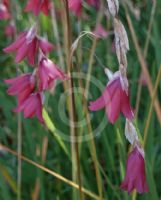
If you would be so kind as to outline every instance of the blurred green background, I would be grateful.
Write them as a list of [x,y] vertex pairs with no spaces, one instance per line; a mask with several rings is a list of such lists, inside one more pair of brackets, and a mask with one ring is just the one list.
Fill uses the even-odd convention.
[[[125,119],[122,115],[114,126],[110,124],[106,120],[106,126],[101,132],[97,131],[97,136],[94,138],[103,186],[103,192],[105,199],[116,200],[128,200],[132,199],[153,200],[161,200],[161,189],[160,185],[161,181],[161,128],[154,109],[150,122],[145,150],[147,174],[147,178],[150,190],[149,194],[137,195],[130,195],[119,188],[125,174],[125,166],[129,145],[124,136]],[[71,155],[67,156],[54,135],[39,123],[37,119],[24,119],[22,116],[22,154],[28,158],[58,173],[70,180],[72,179],[71,164]],[[17,115],[11,111],[16,105],[15,97],[7,96],[6,91],[7,87],[2,80],[9,78],[16,76],[16,66],[14,62],[14,54],[6,54],[1,50],[13,41],[13,39],[5,37],[4,30],[8,22],[0,20],[0,68],[1,72],[0,81],[0,143],[16,151],[17,151]],[[79,199],[76,194],[73,194],[72,187],[51,175],[22,160],[22,185],[21,189],[22,199],[26,200],[30,199],[51,200]],[[6,151],[0,149],[0,200],[12,200],[17,199],[17,158]],[[130,16],[142,52],[144,51],[152,9],[154,5],[152,0],[133,0],[126,4],[128,13]],[[158,0],[154,15],[147,53],[145,60],[154,87],[161,61],[161,25],[160,21],[161,13],[161,1]],[[104,87],[107,83],[107,78],[104,72],[104,67],[108,67],[115,72],[118,68],[118,65],[115,53],[112,49],[114,35],[111,34],[106,38],[98,40],[94,58],[92,75],[101,82]],[[131,103],[134,109],[136,108],[136,102],[139,84],[139,78],[141,74],[141,67],[131,35],[122,1],[120,1],[120,8],[119,15],[127,31],[130,45],[130,50],[127,55],[128,59],[128,76],[130,85]],[[80,163],[83,186],[93,193],[98,194],[94,167],[89,148],[89,142],[82,142],[80,146]],[[63,122],[59,112],[59,103],[60,97],[63,91],[63,84],[57,84],[54,92],[46,92],[46,101],[45,106],[53,122],[55,127],[69,137],[69,126]],[[78,21],[76,17],[71,13],[70,17],[72,27],[73,41],[77,38],[81,30],[91,31],[95,28],[98,11],[84,3],[83,12],[83,17]],[[27,1],[12,0],[12,12],[16,22],[17,32],[19,33],[25,29],[30,27],[36,18],[30,13],[24,13],[23,10]],[[138,114],[136,121],[137,126],[140,131],[140,137],[143,138],[146,123],[149,112],[149,108],[151,101],[150,95],[147,86],[143,86],[141,92]],[[86,36],[81,41],[82,58],[80,63],[79,60],[79,49],[74,59],[74,68],[79,63],[79,70],[86,76],[87,71],[92,40]],[[54,44],[57,42],[52,29],[52,19],[41,14],[39,18],[39,22],[40,26],[39,30],[41,36],[47,36],[50,42]],[[103,15],[101,23],[106,30],[112,32],[113,30],[112,20],[106,10],[107,6],[104,0],[104,12],[108,15]],[[58,30],[63,52],[63,24],[59,15],[60,6],[58,1],[53,1],[56,5]],[[90,114],[92,117],[91,123],[94,130],[100,124],[105,112],[104,110]],[[90,84],[90,98],[87,100],[94,100],[100,96],[101,92],[92,81]],[[81,100],[81,95],[76,96],[77,108],[77,114],[79,119],[83,119]],[[32,71],[32,67],[28,67],[27,61],[23,61],[18,66],[21,72]],[[56,50],[50,54],[50,58],[59,64],[59,58]],[[88,131],[87,126],[83,126],[79,129],[79,133],[86,135]],[[157,93],[158,100],[161,102],[161,85],[160,83]],[[60,136],[70,153],[70,141],[64,141],[60,134]],[[47,143],[45,159],[42,159],[44,146]],[[40,188],[38,192],[38,197],[33,197],[36,192],[36,187]],[[75,80],[76,87],[79,80]],[[136,12],[141,14],[136,17]],[[87,200],[92,198],[85,196]],[[86,80],[82,80],[84,84]]]

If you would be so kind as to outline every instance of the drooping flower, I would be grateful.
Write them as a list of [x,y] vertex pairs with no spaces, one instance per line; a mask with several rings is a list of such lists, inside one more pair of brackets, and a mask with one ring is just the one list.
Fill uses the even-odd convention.
[[5,19],[9,19],[10,18],[10,14],[8,9],[7,4],[6,5],[3,1],[1,4],[0,2],[0,20]]
[[28,0],[28,2],[25,8],[25,10],[26,12],[31,11],[32,11],[34,15],[38,16],[40,12],[42,12],[46,15],[50,14],[49,13],[50,8],[51,6],[49,5],[51,5],[49,0]]
[[4,52],[8,53],[14,51],[16,52],[16,55],[15,62],[19,63],[20,62],[26,57],[30,65],[34,65],[37,53],[38,53],[39,47],[43,52],[45,54],[52,50],[52,45],[48,42],[45,40],[38,37],[36,33],[37,31],[35,27],[33,26],[27,31],[22,32],[16,40],[16,41],[4,49]]
[[38,92],[34,92],[36,93],[31,93],[23,102],[19,103],[16,109],[14,109],[14,112],[19,112],[23,111],[24,113],[24,118],[32,118],[36,116],[42,124],[43,122],[44,124],[44,120],[42,115],[43,105],[42,94]]
[[99,97],[96,101],[90,102],[89,109],[92,111],[96,111],[101,109],[104,108],[106,109],[106,113],[109,120],[112,124],[115,123],[119,116],[120,112],[122,112],[125,117],[129,119],[132,119],[134,116],[132,109],[130,105],[129,96],[126,91],[123,84],[122,85],[122,80],[120,72],[119,71],[115,73],[112,75],[111,73],[111,78],[104,91],[101,97]]
[[43,56],[40,61],[38,69],[39,86],[39,90],[41,91],[47,89],[51,89],[49,88],[53,87],[55,80],[64,80],[68,78],[68,77],[65,73],[60,70],[60,68],[49,59],[48,59]]
[[96,36],[102,38],[106,38],[108,35],[108,30],[107,32],[101,24],[98,24],[93,32]]
[[42,50],[43,54],[46,54],[52,51],[54,47],[51,43],[49,43],[45,38],[39,37],[38,37],[38,41],[40,49]]
[[144,193],[149,191],[148,186],[146,182],[145,165],[144,156],[142,150],[141,150],[136,146],[129,155],[127,160],[126,167],[126,175],[124,180],[121,185],[121,187],[122,189],[127,191],[130,193],[135,189],[136,189],[138,193]]
[[25,74],[19,76],[15,78],[5,80],[5,83],[11,86],[9,88],[7,91],[8,94],[11,95],[17,95],[18,99],[18,104],[20,104],[34,91],[35,85],[35,78],[33,74],[29,73]]

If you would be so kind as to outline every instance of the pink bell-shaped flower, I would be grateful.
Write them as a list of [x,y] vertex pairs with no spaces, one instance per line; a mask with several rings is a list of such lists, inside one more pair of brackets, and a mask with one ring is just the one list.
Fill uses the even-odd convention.
[[49,0],[28,0],[28,2],[25,8],[26,13],[27,12],[32,11],[35,16],[38,16],[40,12],[42,12],[46,15],[47,15],[49,14],[50,6],[51,8],[50,4],[51,5]]
[[44,54],[45,54],[51,51],[53,47],[54,46],[47,41],[37,36],[36,33],[37,32],[35,27],[34,26],[27,31],[22,32],[18,37],[15,42],[10,45],[4,49],[4,52],[9,53],[13,51],[16,51],[16,55],[15,62],[19,63],[20,62],[26,57],[30,65],[34,65],[37,53],[38,53],[39,48],[41,49]]
[[33,93],[31,93],[24,101],[18,104],[17,108],[14,109],[14,112],[19,112],[23,111],[24,113],[24,117],[27,118],[32,118],[36,116],[42,124],[43,122],[44,124],[44,120],[42,115],[43,105],[42,94],[37,92]]
[[100,97],[95,101],[90,102],[89,108],[91,111],[95,111],[105,108],[106,110],[107,117],[112,124],[115,123],[119,116],[120,112],[122,112],[125,117],[129,119],[132,119],[134,116],[132,109],[130,105],[129,95],[127,93],[125,88],[123,88],[123,86],[121,76],[119,71],[112,75],[111,79],[107,85],[105,90],[103,92],[102,96]]
[[35,79],[34,75],[33,75],[29,73],[28,74],[24,74],[19,76],[15,78],[5,80],[5,83],[9,85],[10,85],[10,87],[7,91],[8,94],[11,95],[17,95],[18,99],[18,103],[22,103],[34,90],[35,86]]
[[142,151],[136,146],[129,155],[127,160],[126,167],[126,175],[124,180],[121,185],[121,187],[122,189],[127,191],[130,193],[135,189],[136,189],[138,193],[144,193],[149,191],[148,186],[146,182],[145,165],[144,156]]
[[34,65],[35,58],[37,51],[37,45],[36,30],[33,26],[29,31],[25,31],[20,34],[14,43],[13,43],[4,49],[4,52],[9,53],[13,51],[16,51],[16,55],[15,62],[20,62],[26,57],[31,65]]
[[39,87],[40,92],[41,91],[47,89],[51,89],[49,88],[53,87],[55,80],[63,80],[68,79],[68,77],[65,73],[60,70],[60,68],[49,59],[45,58],[47,57],[42,56],[42,59],[41,57],[38,69]]

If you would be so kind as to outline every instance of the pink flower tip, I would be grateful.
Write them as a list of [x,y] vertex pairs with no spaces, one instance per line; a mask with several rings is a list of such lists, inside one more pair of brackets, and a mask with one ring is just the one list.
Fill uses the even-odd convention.
[[49,59],[48,59],[44,57],[42,57],[39,64],[38,70],[39,86],[39,91],[43,91],[43,90],[52,88],[55,82],[55,80],[65,80],[69,79],[68,75],[67,75],[55,64]]
[[149,192],[149,189],[146,180],[145,167],[145,163],[144,158],[142,154],[139,150],[138,147],[135,147],[129,155],[127,160],[126,167],[126,173],[125,178],[120,187],[124,190],[129,192],[130,193],[135,189],[136,189],[138,193],[144,193]]
[[89,104],[89,110],[94,111],[101,110],[99,109],[105,108],[107,117],[108,118],[110,123],[114,124],[118,118],[121,111],[125,117],[131,120],[131,119],[135,118],[134,117],[133,111],[130,105],[129,95],[127,95],[125,91],[122,87],[120,79],[120,75],[116,74],[115,76],[116,72],[113,77],[108,84],[103,92],[102,96],[100,97],[95,101],[91,101]]
[[8,10],[7,4],[5,2],[1,2],[3,3],[0,3],[0,20],[7,19],[11,18],[10,17],[10,14]]
[[24,10],[27,12],[31,11],[36,16],[38,16],[40,12],[43,12],[46,16],[49,15],[49,11],[51,7],[50,1],[48,0],[28,0],[28,2]]
[[14,52],[16,52],[16,56],[15,61],[17,63],[21,62],[23,59],[27,58],[28,61],[30,65],[34,65],[35,63],[35,59],[39,49],[45,54],[49,53],[54,47],[53,46],[53,45],[46,40],[41,38],[37,36],[37,31],[36,27],[33,26],[27,31],[22,32],[18,37],[15,42],[10,45],[4,49],[2,50],[7,53]]
[[98,24],[93,32],[97,37],[102,38],[106,38],[108,35],[108,30],[107,32],[101,24],[99,24],[99,26]]
[[24,118],[32,118],[36,116],[39,119],[40,123],[44,124],[44,120],[42,115],[43,105],[42,94],[38,92],[34,92],[36,93],[31,93],[28,97],[13,110],[15,112],[19,112],[23,111],[24,113]]

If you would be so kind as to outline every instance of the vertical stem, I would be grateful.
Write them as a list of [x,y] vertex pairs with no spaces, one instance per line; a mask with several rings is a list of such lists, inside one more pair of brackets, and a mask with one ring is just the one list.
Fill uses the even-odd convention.
[[21,113],[18,113],[18,119],[17,134],[17,141],[18,145],[17,149],[18,153],[18,160],[17,175],[18,175],[17,178],[17,200],[21,200],[21,179],[22,169],[21,171],[22,167],[21,155],[22,153],[22,128],[21,117]]
[[[140,64],[142,68],[142,70],[146,77],[147,81],[147,83],[149,91],[151,98],[152,98],[154,88],[152,82],[150,75],[148,71],[144,56],[143,55],[143,54],[139,45],[138,39],[130,17],[127,11],[126,5],[125,7],[126,17],[128,24],[132,37],[132,39],[134,43],[138,57]],[[154,104],[155,112],[156,112],[159,123],[161,124],[161,110],[160,105],[157,98],[156,98],[154,102]]]
[[148,130],[150,125],[150,122],[152,115],[154,102],[156,97],[157,91],[161,78],[161,64],[159,70],[157,77],[153,93],[151,102],[149,110],[149,112],[145,128],[144,133],[144,147],[146,144],[148,134]]
[[70,107],[69,106],[70,123],[71,141],[72,160],[72,174],[74,181],[76,178],[76,174],[77,176],[79,187],[79,199],[82,200],[84,199],[82,189],[82,184],[81,175],[80,164],[79,151],[78,142],[76,141],[77,137],[77,129],[74,124],[77,120],[76,121],[76,116],[75,103],[73,87],[74,87],[74,81],[72,75],[72,60],[70,63],[70,58],[71,40],[71,34],[70,21],[68,5],[68,1],[66,0],[64,0],[66,16],[66,32],[65,37],[66,35],[66,57],[67,71],[70,76],[69,85],[69,90],[70,92],[69,97]]
[[[147,35],[144,49],[143,53],[144,57],[145,58],[146,58],[148,50],[150,39],[152,28],[154,17],[156,9],[156,0],[154,0],[153,3],[152,9],[151,11],[150,20],[149,22]],[[137,118],[138,113],[139,109],[140,100],[142,88],[142,84],[143,83],[139,82],[137,96],[136,104],[136,108],[135,117]]]
[[[18,113],[17,116],[17,151],[18,159],[17,163],[18,161],[17,168],[17,200],[21,200],[21,190],[22,174],[22,163],[21,159],[22,149],[22,122],[21,113]],[[16,28],[16,13],[18,12],[14,12],[17,10],[17,6],[15,2],[16,1],[11,1],[10,7],[15,9],[11,9],[12,13],[11,12],[12,16],[12,20],[15,25]],[[17,76],[19,73],[19,67],[17,64],[16,69]],[[13,37],[15,41],[17,34],[17,30],[16,30]]]
[[[103,192],[102,188],[103,184],[102,183],[101,176],[99,168],[99,164],[97,156],[96,148],[93,135],[92,127],[90,122],[90,118],[87,107],[88,107],[85,98],[83,98],[83,103],[82,101],[83,106],[83,110],[85,114],[86,121],[90,123],[87,124],[88,132],[89,134],[91,139],[89,142],[89,148],[92,159],[94,164],[96,176],[96,178],[98,190],[100,200],[104,199],[103,198]],[[80,87],[84,90],[85,96],[88,97],[88,93],[90,85],[90,79],[93,67],[94,56],[97,44],[97,38],[94,38],[94,39],[90,53],[87,76],[88,76],[87,81],[84,89],[83,86],[83,85],[80,80],[79,83]],[[100,23],[103,15],[104,4],[101,1],[101,5],[97,18],[96,26]]]
[[[88,92],[90,85],[90,77],[92,72],[94,57],[95,49],[96,51],[97,41],[99,39],[95,38],[94,39],[93,44],[91,49],[89,61],[88,65],[88,69],[87,76],[88,76],[85,88],[86,96],[88,96]],[[101,1],[100,9],[98,13],[97,18],[96,27],[99,25],[102,19],[103,13],[104,5]]]
[[94,59],[94,55],[96,48],[97,42],[97,38],[94,38],[93,44],[91,50],[89,61],[88,68],[87,76],[88,76],[86,84],[85,93],[86,91],[86,96],[88,96],[88,93],[90,85],[90,78],[92,71],[93,63]]
[[51,0],[51,12],[52,22],[52,26],[55,38],[56,38],[56,43],[58,51],[59,65],[64,69],[65,69],[65,65],[63,57],[62,49],[61,48],[60,39],[59,35],[57,22],[56,18],[55,9],[53,2]]

